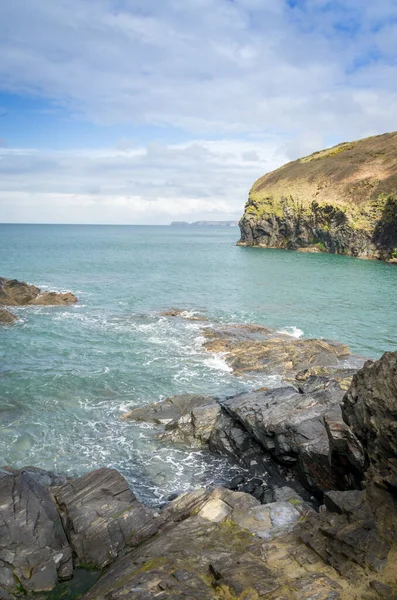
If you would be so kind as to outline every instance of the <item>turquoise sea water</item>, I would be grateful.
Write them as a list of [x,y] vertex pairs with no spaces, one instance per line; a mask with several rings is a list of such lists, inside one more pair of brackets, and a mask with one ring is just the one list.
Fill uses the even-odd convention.
[[156,439],[154,428],[120,420],[120,416],[131,407],[158,400],[173,394],[191,392],[225,396],[258,386],[262,379],[240,380],[231,374],[222,358],[202,350],[201,322],[161,317],[160,312],[172,307],[201,312],[212,322],[256,322],[287,331],[296,336],[329,338],[349,343],[353,351],[371,357],[379,357],[384,350],[397,350],[397,267],[382,263],[337,256],[235,247],[238,228],[188,228],[121,226],[0,225],[0,276],[21,279],[50,290],[71,290],[79,296],[80,304],[69,307],[24,307],[12,309],[22,320],[14,326],[0,329],[0,464],[34,465],[76,475],[98,466],[114,466],[124,473],[142,499],[154,503],[173,491],[220,480],[229,474],[229,465],[202,452],[171,448]]

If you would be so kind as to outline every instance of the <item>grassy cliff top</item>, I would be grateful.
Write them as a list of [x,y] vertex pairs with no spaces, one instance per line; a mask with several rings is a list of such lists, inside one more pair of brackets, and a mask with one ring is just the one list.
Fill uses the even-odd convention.
[[361,207],[382,195],[397,197],[397,131],[356,141],[342,143],[332,148],[323,150],[289,163],[257,180],[251,189],[250,198],[247,204],[260,210],[260,205],[269,203],[275,207],[281,199],[291,197],[303,205],[316,201],[320,204],[335,204],[347,210]]

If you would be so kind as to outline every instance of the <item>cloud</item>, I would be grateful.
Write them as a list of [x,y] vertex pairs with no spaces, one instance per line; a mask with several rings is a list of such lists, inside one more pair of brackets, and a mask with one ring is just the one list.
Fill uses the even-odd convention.
[[[300,133],[309,129],[355,137],[370,126],[375,131],[387,130],[397,117],[397,81],[395,64],[397,7],[395,0],[380,0],[375,4],[366,0],[349,0],[333,2],[322,0],[291,1],[255,0],[167,0],[163,2],[130,0],[70,0],[66,2],[16,0],[0,4],[0,86],[11,91],[36,93],[59,102],[69,110],[99,123],[147,124],[181,128],[194,134],[218,131],[228,135],[279,130]],[[373,97],[368,104],[368,78],[373,76],[373,64],[359,59],[369,55],[376,56],[376,84],[371,89]]]
[[270,138],[266,142],[234,141],[193,141],[176,145],[153,143],[145,147],[129,149],[108,149],[49,152],[33,150],[0,149],[0,206],[4,221],[62,222],[115,223],[150,223],[165,224],[183,215],[187,220],[210,219],[237,219],[241,214],[250,187],[256,178],[286,161],[286,155],[277,147],[277,140]]
[[[118,136],[104,149],[82,139],[74,151],[0,148],[0,200],[4,220],[165,223],[179,216],[195,219],[235,216],[241,214],[248,190],[257,177],[285,162],[339,141],[354,139],[394,129],[397,118],[397,78],[396,74],[397,0],[334,0],[116,0],[69,0],[65,2],[50,0],[15,0],[0,3],[0,91],[40,100],[44,126],[42,149],[50,136],[52,118],[61,118],[68,122],[94,125],[99,133],[117,126]],[[185,140],[177,145],[172,139]]]

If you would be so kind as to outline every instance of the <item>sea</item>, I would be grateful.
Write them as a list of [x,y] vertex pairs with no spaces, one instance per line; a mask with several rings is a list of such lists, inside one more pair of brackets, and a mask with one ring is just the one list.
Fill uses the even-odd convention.
[[[298,338],[325,338],[349,344],[353,352],[368,358],[379,358],[384,351],[397,350],[397,267],[386,263],[325,254],[308,254],[279,250],[236,247],[239,234],[237,227],[101,226],[0,224],[0,276],[26,281],[46,290],[71,291],[79,297],[79,304],[65,307],[12,307],[20,320],[14,325],[0,328],[0,464],[19,468],[28,464],[75,477],[102,466],[116,468],[126,477],[140,500],[157,507],[172,494],[199,487],[223,483],[237,471],[234,464],[201,450],[172,446],[158,438],[158,427],[121,419],[132,408],[161,400],[176,394],[192,393],[226,397],[264,385],[277,385],[277,379],[258,375],[245,378],[234,376],[222,355],[210,354],[203,349],[202,327],[224,323],[259,323]],[[172,308],[183,310],[185,318],[166,317],[160,314]],[[189,319],[200,314],[206,317],[206,323]]]

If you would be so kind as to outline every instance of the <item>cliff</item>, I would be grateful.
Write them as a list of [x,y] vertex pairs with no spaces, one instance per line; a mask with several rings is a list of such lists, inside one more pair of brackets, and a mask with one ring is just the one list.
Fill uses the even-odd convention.
[[397,255],[397,131],[353,142],[341,144],[289,163],[257,180],[251,189],[243,217],[240,221],[241,237],[239,245],[342,254],[366,258],[376,258],[395,262]]

